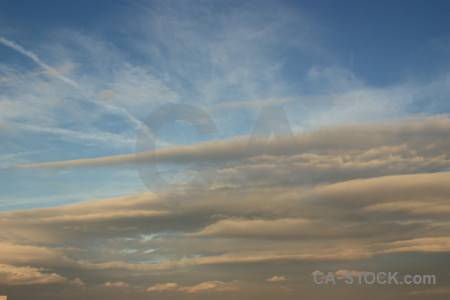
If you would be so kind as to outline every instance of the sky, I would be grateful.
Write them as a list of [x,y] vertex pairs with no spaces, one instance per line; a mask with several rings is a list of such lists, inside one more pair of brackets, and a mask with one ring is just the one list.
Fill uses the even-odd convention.
[[[448,1],[323,1],[107,1],[5,0],[0,3],[0,294],[12,299],[280,299],[362,297],[369,299],[448,299],[450,292],[450,185],[450,26]],[[339,274],[362,272],[398,272],[402,274],[433,274],[438,279],[436,285],[315,284],[316,272]]]

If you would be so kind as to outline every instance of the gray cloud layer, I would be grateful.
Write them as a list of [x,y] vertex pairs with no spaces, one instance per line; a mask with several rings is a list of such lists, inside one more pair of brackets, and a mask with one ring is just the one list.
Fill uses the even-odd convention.
[[[448,167],[448,139],[450,123],[446,115],[380,123],[363,123],[321,130],[306,134],[297,134],[295,148],[291,140],[267,143],[264,151],[249,150],[245,138],[158,150],[162,161],[220,161],[214,169],[197,170],[199,176],[217,176],[214,184],[205,189],[190,185],[176,191],[168,190],[157,195],[149,192],[116,198],[95,200],[58,207],[5,212],[0,213],[0,255],[5,265],[21,268],[26,265],[35,268],[43,266],[57,270],[54,275],[30,269],[33,276],[44,282],[67,284],[79,277],[83,282],[97,281],[103,287],[137,288],[161,296],[165,293],[230,292],[254,288],[252,279],[231,283],[238,279],[212,275],[231,266],[238,268],[254,264],[286,266],[345,262],[349,264],[397,254],[446,255],[450,253],[449,218],[450,172],[443,171]],[[195,283],[180,275],[165,282],[155,281],[153,285],[140,281],[147,276],[161,278],[170,271],[172,275],[198,269],[206,269]],[[126,162],[122,156],[89,161],[95,167],[98,161],[116,164]],[[79,166],[85,164],[73,161],[54,163],[57,167]],[[129,284],[128,272],[135,274],[136,280]],[[261,284],[274,275],[265,274]],[[2,283],[13,286],[13,282],[4,279]],[[63,275],[68,268],[72,277]],[[43,164],[29,167],[47,167]],[[30,284],[42,282],[30,280]],[[314,180],[305,181],[308,176]]]

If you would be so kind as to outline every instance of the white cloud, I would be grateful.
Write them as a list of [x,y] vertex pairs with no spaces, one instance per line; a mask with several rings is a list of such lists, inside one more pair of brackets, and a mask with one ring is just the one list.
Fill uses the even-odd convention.
[[36,54],[31,51],[24,49],[23,47],[12,41],[7,40],[0,36],[0,43],[1,43],[25,55],[30,58],[41,67],[45,69],[50,74],[54,76],[58,79],[68,84],[74,88],[87,100],[105,109],[107,112],[119,114],[123,116],[128,120],[135,123],[138,127],[143,124],[126,110],[121,107],[116,106],[106,103],[102,102],[98,102],[91,98],[85,90],[78,83],[71,79],[65,76],[60,73],[55,69],[44,63],[42,61]]
[[237,287],[233,286],[221,281],[208,281],[189,287],[180,287],[179,290],[181,291],[185,291],[192,294],[203,292],[212,291],[224,291],[237,290]]
[[71,284],[81,287],[84,287],[85,285],[85,283],[79,278],[75,278],[75,279],[70,281],[70,285]]
[[119,282],[121,281],[115,282],[108,281],[103,284],[106,287],[129,287],[129,284],[125,282]]
[[65,278],[55,273],[44,273],[46,270],[42,268],[26,267],[18,267],[10,265],[0,264],[0,284],[13,286],[32,285],[50,284],[66,282],[68,278]]
[[174,291],[185,292],[191,294],[195,294],[205,292],[216,292],[229,291],[233,291],[239,289],[235,282],[230,282],[228,283],[220,281],[206,281],[193,286],[182,286],[176,283],[163,283],[157,284],[146,289],[147,292],[155,292]]
[[171,290],[178,288],[178,284],[176,283],[159,283],[161,284],[157,284],[146,289],[147,292],[159,292]]
[[285,281],[288,279],[284,276],[278,276],[276,275],[267,279],[268,282],[276,282]]

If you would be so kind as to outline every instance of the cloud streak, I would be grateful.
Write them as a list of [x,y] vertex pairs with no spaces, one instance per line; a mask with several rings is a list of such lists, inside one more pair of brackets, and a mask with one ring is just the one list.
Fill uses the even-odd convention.
[[38,65],[47,71],[51,75],[71,86],[77,90],[81,94],[85,100],[100,106],[104,108],[109,112],[113,113],[117,113],[123,116],[128,120],[132,122],[137,126],[142,126],[142,122],[137,119],[126,110],[120,107],[101,102],[98,102],[92,99],[78,83],[70,79],[63,75],[55,69],[44,63],[41,60],[36,54],[31,51],[27,50],[20,45],[13,41],[8,40],[0,36],[0,43],[26,56],[32,60]]
[[55,273],[44,273],[45,270],[31,267],[17,267],[9,265],[0,264],[0,285],[18,286],[29,285],[33,285],[52,284],[66,282],[67,279]]

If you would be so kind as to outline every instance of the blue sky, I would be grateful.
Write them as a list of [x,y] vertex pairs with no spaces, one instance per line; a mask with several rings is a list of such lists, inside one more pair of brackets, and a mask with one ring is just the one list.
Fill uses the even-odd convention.
[[[137,130],[132,124],[122,122],[128,113],[141,122],[156,108],[166,103],[187,103],[206,109],[225,103],[265,101],[283,104],[291,124],[295,130],[308,130],[322,126],[362,119],[381,119],[420,113],[448,113],[446,76],[448,69],[449,47],[446,12],[449,3],[435,0],[432,6],[422,1],[370,2],[364,1],[245,2],[178,2],[163,4],[159,2],[98,1],[82,4],[59,1],[30,2],[26,1],[3,1],[1,5],[1,33],[4,38],[35,54],[53,69],[62,68],[65,76],[79,86],[37,73],[46,71],[28,57],[2,44],[1,51],[4,77],[22,78],[11,84],[3,83],[2,94],[11,99],[21,98],[34,109],[18,108],[14,115],[8,113],[8,107],[4,105],[4,118],[18,123],[20,133],[2,135],[3,166],[50,161],[97,157],[132,152]],[[113,179],[113,173],[103,170],[72,171],[58,176],[56,188],[48,186],[47,176],[54,176],[54,171],[42,170],[38,173],[2,174],[3,209],[22,207],[22,200],[27,202],[26,206],[39,206],[47,202],[25,200],[30,196],[47,198],[57,192],[63,202],[83,200],[86,196],[67,195],[67,189],[76,191],[80,185],[89,190],[110,190],[107,182],[122,181],[123,195],[141,186],[132,170]],[[191,127],[164,129],[165,138],[169,143],[182,144],[248,134],[252,132],[259,111],[257,106],[214,110],[210,113],[219,127],[217,134],[199,137]],[[39,183],[25,191],[17,186],[22,181]],[[51,84],[47,91],[32,92],[41,84]],[[109,97],[115,97],[111,107],[105,107],[104,102]],[[335,93],[351,99],[336,101]],[[53,106],[51,96],[64,102]],[[64,131],[71,132],[75,136],[65,136]],[[117,99],[132,95],[135,99]]]
[[[450,26],[448,1],[0,1],[0,220],[6,233],[1,234],[0,289],[23,297],[17,286],[36,286],[36,281],[4,281],[2,268],[29,278],[39,278],[57,294],[65,289],[88,298],[111,296],[110,288],[121,288],[140,299],[157,290],[163,300],[184,293],[195,298],[209,297],[197,291],[242,291],[241,295],[273,297],[295,298],[298,287],[308,294],[328,296],[308,285],[308,277],[320,267],[355,270],[389,267],[399,254],[407,258],[395,267],[410,271],[412,259],[424,263],[414,271],[425,272],[423,265],[449,257],[447,180],[449,165]],[[144,134],[147,125],[176,116],[186,119],[165,124],[157,134],[155,156],[138,155],[139,165],[135,165],[136,151],[149,150],[152,139]],[[251,134],[272,129],[278,139],[254,141]],[[255,264],[238,279],[226,265],[230,264],[242,271],[247,263]],[[391,297],[409,297],[417,291],[395,289]],[[207,126],[207,134],[199,134],[191,121]],[[344,296],[354,296],[367,291],[339,291]],[[188,105],[199,112],[186,114],[181,105]],[[129,271],[135,271],[136,279],[126,279]],[[155,165],[164,182],[154,174]],[[194,275],[190,278],[180,275],[187,271]],[[267,280],[278,274],[285,279],[279,279]],[[292,266],[303,270],[298,275]],[[445,270],[433,267],[441,275]]]

